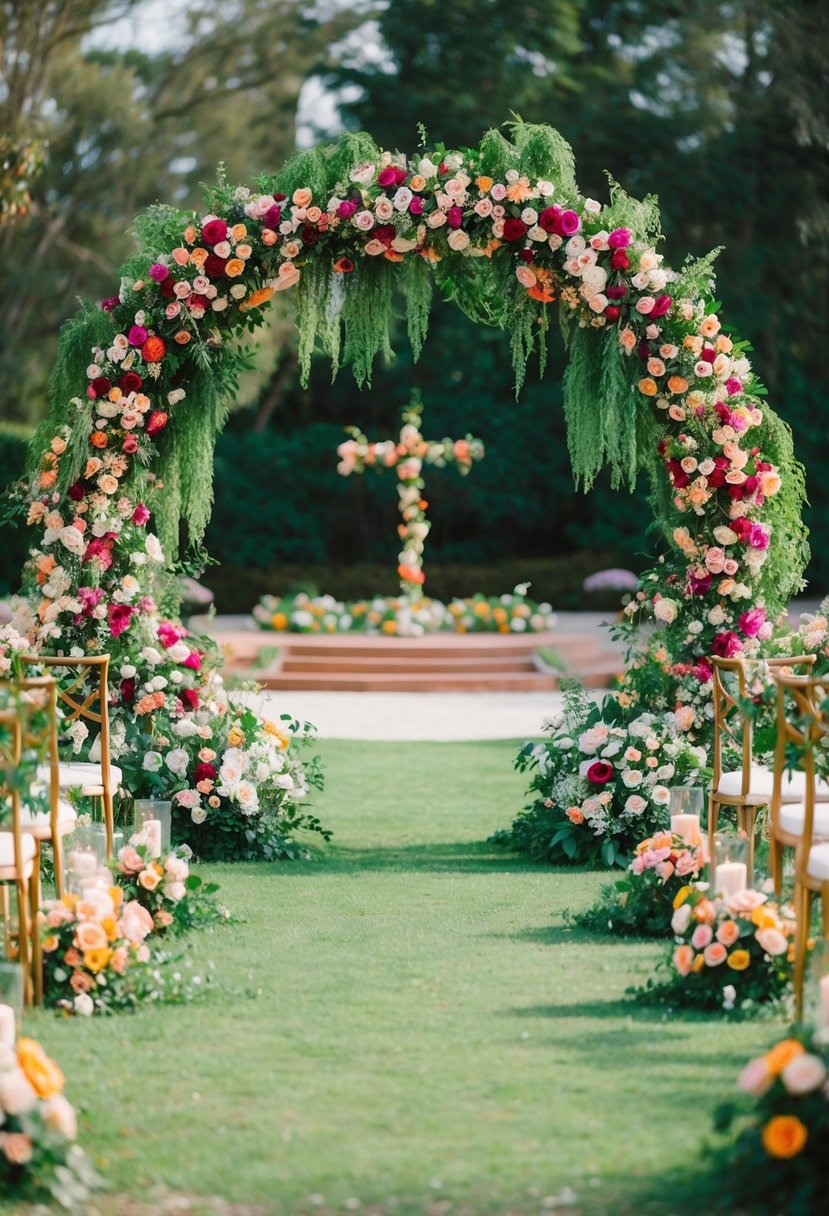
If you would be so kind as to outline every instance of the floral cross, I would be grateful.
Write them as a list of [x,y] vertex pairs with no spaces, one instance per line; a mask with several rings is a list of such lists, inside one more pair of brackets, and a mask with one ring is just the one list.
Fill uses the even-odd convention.
[[363,472],[367,467],[396,468],[398,480],[398,503],[403,522],[397,526],[401,544],[397,569],[403,592],[413,601],[420,600],[425,577],[423,570],[423,550],[431,525],[426,517],[427,501],[423,498],[424,482],[422,475],[423,464],[441,468],[453,463],[462,475],[468,474],[474,461],[484,458],[484,446],[481,440],[468,435],[462,439],[425,440],[421,430],[422,402],[415,398],[402,412],[402,425],[398,441],[389,440],[370,443],[365,435],[356,428],[346,428],[351,437],[338,447],[338,472],[343,476]]

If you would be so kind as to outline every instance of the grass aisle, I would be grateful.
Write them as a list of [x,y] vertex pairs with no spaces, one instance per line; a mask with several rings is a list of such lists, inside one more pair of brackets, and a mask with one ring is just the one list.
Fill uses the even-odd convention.
[[229,905],[245,922],[198,938],[197,960],[215,959],[220,987],[198,1006],[150,1010],[111,1020],[63,1022],[44,1012],[27,1019],[27,1032],[40,1038],[66,1070],[70,1099],[82,1102],[82,1142],[112,1182],[114,1195],[96,1205],[104,1213],[180,1211],[163,1196],[186,1195],[197,1212],[228,1211],[215,1196],[249,1216],[359,1210],[420,1214],[543,1212],[566,1186],[577,1193],[582,1213],[644,1212],[636,1196],[657,1192],[675,1213],[698,1212],[670,1182],[692,1164],[716,1102],[729,1094],[737,1069],[770,1035],[770,1027],[674,1019],[630,1007],[623,990],[648,974],[659,947],[591,938],[564,928],[561,912],[590,902],[603,877],[529,868],[481,843],[521,804],[523,778],[511,772],[512,743],[394,744],[327,742],[322,749],[329,770],[321,815],[337,834],[315,863],[211,868]]

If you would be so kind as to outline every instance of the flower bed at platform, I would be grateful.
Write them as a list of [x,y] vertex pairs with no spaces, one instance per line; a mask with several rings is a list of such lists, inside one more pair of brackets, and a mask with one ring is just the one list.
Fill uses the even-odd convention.
[[405,596],[373,598],[346,603],[329,596],[310,596],[304,593],[284,597],[264,596],[252,611],[259,628],[280,632],[303,633],[361,633],[413,637],[439,632],[471,633],[488,632],[509,633],[544,632],[555,628],[556,618],[549,604],[534,602],[518,591],[498,597],[474,596],[443,603],[425,596],[413,601]]

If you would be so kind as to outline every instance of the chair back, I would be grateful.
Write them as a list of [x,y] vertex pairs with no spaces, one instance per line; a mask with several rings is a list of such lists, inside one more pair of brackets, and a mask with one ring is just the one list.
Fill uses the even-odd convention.
[[12,832],[15,866],[21,874],[24,860],[22,838],[21,813],[21,794],[19,776],[19,770],[23,753],[23,733],[21,716],[17,709],[5,708],[0,711],[0,799],[11,808],[11,816],[0,816],[0,831]]
[[46,667],[58,671],[65,670],[69,673],[67,679],[61,679],[56,674],[56,696],[62,707],[64,723],[72,724],[77,721],[89,722],[98,727],[100,739],[100,759],[103,781],[106,788],[110,786],[110,752],[108,675],[110,658],[108,654],[84,656],[58,656],[30,654],[23,656],[23,662],[28,665]]
[[804,824],[797,848],[797,865],[807,858],[813,842],[817,773],[815,762],[815,750],[829,740],[829,723],[824,706],[829,696],[829,677],[818,678],[777,671],[773,676],[777,690],[777,738],[775,756],[774,787],[771,811],[773,828],[777,826],[782,794],[783,775],[787,767],[789,750],[792,746],[798,752],[798,768],[804,773]]
[[[741,702],[749,696],[750,669],[745,658],[738,656],[730,659],[713,656],[711,660],[712,668],[714,722],[714,735],[712,757],[714,790],[718,789],[723,773],[723,753],[730,744],[739,755],[741,776],[740,797],[745,798],[750,792],[753,747],[753,722],[743,709]],[[761,661],[771,674],[792,672],[795,668],[811,668],[816,658],[815,654],[789,657],[776,657]],[[731,674],[734,678],[730,688],[724,678]]]

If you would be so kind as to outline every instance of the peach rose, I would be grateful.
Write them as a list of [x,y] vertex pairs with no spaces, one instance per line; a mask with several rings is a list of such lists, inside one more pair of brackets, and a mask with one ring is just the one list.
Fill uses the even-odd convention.
[[740,936],[739,926],[732,920],[726,920],[718,928],[716,934],[717,941],[727,947],[734,945]]
[[306,208],[311,204],[313,196],[312,191],[308,188],[297,188],[292,195],[292,201],[295,206],[302,208]]
[[727,950],[720,942],[713,942],[705,948],[704,953],[705,964],[711,967],[720,965],[725,962],[727,955]]
[[75,934],[75,945],[82,952],[104,948],[108,945],[105,931],[101,925],[95,921],[85,921],[78,925]]
[[[120,918],[121,928],[124,938],[133,945],[140,945],[143,941],[153,930],[153,919],[148,910],[136,900],[131,900],[125,905]],[[139,884],[144,876],[143,873],[139,878]],[[157,886],[158,876],[154,874]],[[144,873],[152,873],[148,871]]]
[[675,968],[680,975],[684,977],[688,976],[692,970],[694,958],[694,952],[690,945],[684,944],[678,947],[674,952],[673,957],[673,963]]
[[138,874],[138,882],[141,887],[146,890],[152,892],[158,887],[160,880],[159,875],[152,869],[147,869]]
[[7,1133],[0,1133],[0,1147],[11,1165],[23,1166],[32,1160],[33,1152],[33,1146],[31,1138],[26,1134],[18,1132],[11,1132]]
[[77,1138],[77,1120],[74,1108],[68,1100],[61,1094],[55,1094],[42,1106],[42,1115],[47,1127],[69,1141]]

